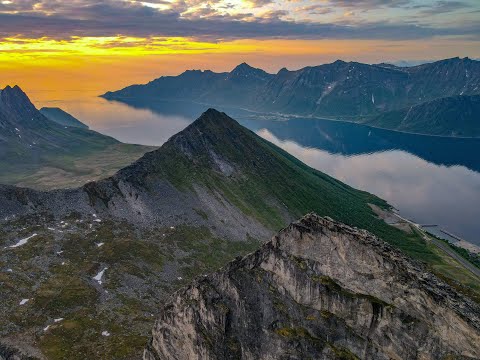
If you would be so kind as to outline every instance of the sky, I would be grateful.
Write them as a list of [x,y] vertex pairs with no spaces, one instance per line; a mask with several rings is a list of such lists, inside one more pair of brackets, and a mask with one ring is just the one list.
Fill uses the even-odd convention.
[[176,75],[187,69],[210,69],[216,71],[228,71],[243,61],[274,73],[281,68],[296,69],[310,65],[316,65],[337,60],[368,62],[427,61],[458,56],[480,58],[480,0],[213,0],[209,1],[189,0],[154,0],[140,1],[118,0],[0,0],[0,86],[19,84],[26,92],[43,90],[63,97],[67,91],[75,89],[99,93],[120,88],[135,83],[143,83],[162,75]]

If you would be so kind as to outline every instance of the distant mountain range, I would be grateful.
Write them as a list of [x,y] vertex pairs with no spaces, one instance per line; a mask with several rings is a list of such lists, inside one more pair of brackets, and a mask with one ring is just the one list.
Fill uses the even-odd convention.
[[[0,183],[19,184],[47,188],[53,185],[62,187],[75,185],[82,177],[95,179],[99,176],[108,175],[135,160],[152,148],[141,146],[123,144],[113,138],[91,130],[84,124],[59,108],[44,108],[40,111],[33,105],[26,94],[17,86],[12,87],[6,86],[0,93],[0,166],[3,170],[0,176]],[[102,169],[92,167],[96,157],[103,159]],[[80,163],[88,158],[88,164]]]
[[[107,99],[128,102],[133,100],[154,101],[159,99],[182,100],[242,108],[260,112],[272,112],[307,117],[311,116],[358,122],[368,122],[391,129],[397,128],[389,122],[371,120],[382,114],[400,110],[442,98],[480,94],[480,62],[466,58],[453,58],[406,68],[388,64],[379,64],[371,65],[354,62],[337,61],[331,64],[309,67],[294,71],[282,69],[276,74],[270,74],[243,63],[230,72],[220,73],[199,70],[187,71],[178,76],[163,76],[144,85],[133,85],[114,92],[108,92],[101,96]],[[478,133],[471,133],[469,128],[463,128],[463,121],[456,118],[450,119],[448,124],[442,125],[430,131],[429,124],[439,120],[430,117],[439,113],[419,106],[417,112],[426,111],[419,116],[424,118],[425,126],[412,126],[409,131],[427,134],[478,136]],[[440,104],[433,101],[430,107]],[[456,127],[456,131],[449,130]]]

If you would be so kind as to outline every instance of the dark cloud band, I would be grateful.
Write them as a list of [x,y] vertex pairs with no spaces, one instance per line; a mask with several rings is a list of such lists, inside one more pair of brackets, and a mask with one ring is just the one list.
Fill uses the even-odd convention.
[[[180,8],[185,9],[187,3],[179,2],[170,9],[162,11],[136,3],[109,0],[105,1],[77,0],[66,2],[55,0],[45,0],[41,1],[25,0],[15,4],[20,7],[17,13],[6,13],[6,8],[14,5],[0,5],[0,37],[22,36],[30,38],[49,37],[59,39],[67,39],[73,36],[113,36],[120,35],[142,37],[160,36],[169,37],[191,37],[211,41],[229,40],[247,38],[363,39],[409,40],[442,36],[464,36],[475,37],[480,35],[480,24],[464,25],[444,28],[406,23],[392,23],[388,21],[372,23],[319,23],[281,20],[285,12],[272,12],[271,16],[253,19],[250,14],[232,16],[216,14],[209,11],[207,17],[182,17]],[[338,0],[348,6],[351,0]],[[385,3],[385,0],[371,0],[369,2]],[[250,17],[249,21],[244,21],[243,16]],[[364,4],[369,0],[361,0]]]

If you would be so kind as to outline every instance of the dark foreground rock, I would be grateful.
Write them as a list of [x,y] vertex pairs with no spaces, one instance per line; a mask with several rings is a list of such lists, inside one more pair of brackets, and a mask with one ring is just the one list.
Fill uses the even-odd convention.
[[461,295],[422,267],[368,232],[310,214],[286,228],[256,252],[234,261],[218,272],[199,279],[191,285],[176,292],[162,310],[152,332],[152,337],[144,353],[144,360],[173,359],[434,359],[480,358],[480,306]]

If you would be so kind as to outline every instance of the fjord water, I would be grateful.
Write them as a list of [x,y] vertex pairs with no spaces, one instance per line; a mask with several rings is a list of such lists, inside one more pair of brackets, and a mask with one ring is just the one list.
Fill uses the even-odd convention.
[[[480,143],[480,139],[457,139],[407,134],[377,129],[350,123],[316,119],[291,118],[287,116],[258,114],[236,109],[217,107],[263,137],[279,146],[309,165],[354,187],[376,194],[398,209],[403,216],[422,224],[435,224],[448,231],[480,246]],[[171,136],[184,128],[210,106],[179,101],[150,101],[122,103],[106,101],[91,94],[82,93],[67,99],[37,101],[37,106],[58,106],[99,132],[112,136],[124,142],[151,145],[161,145]],[[46,93],[38,98],[47,98]]]

